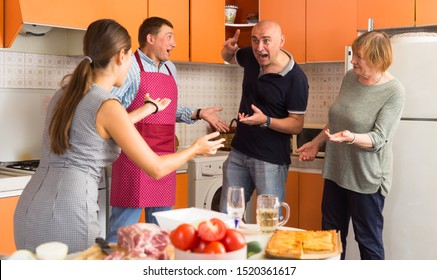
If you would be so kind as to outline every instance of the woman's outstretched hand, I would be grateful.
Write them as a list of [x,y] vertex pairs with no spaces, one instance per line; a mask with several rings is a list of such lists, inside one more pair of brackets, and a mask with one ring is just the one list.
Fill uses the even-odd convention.
[[195,142],[191,145],[195,147],[197,156],[198,155],[204,155],[204,156],[217,154],[216,153],[219,148],[225,147],[224,146],[223,142],[226,140],[223,138],[221,138],[213,140],[212,139],[216,138],[221,134],[218,132],[214,132],[212,133],[211,133],[201,137],[194,141]]
[[150,97],[149,93],[146,93],[144,99],[145,103],[146,101],[150,101],[157,105],[158,109],[158,111],[161,111],[165,109],[171,103],[171,99],[167,98],[158,98],[154,99]]

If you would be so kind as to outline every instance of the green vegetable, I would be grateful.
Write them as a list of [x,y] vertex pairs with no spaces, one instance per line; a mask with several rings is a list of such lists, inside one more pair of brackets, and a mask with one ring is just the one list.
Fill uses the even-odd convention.
[[260,242],[258,241],[252,241],[247,243],[247,258],[249,258],[254,255],[260,253],[262,251],[262,247]]

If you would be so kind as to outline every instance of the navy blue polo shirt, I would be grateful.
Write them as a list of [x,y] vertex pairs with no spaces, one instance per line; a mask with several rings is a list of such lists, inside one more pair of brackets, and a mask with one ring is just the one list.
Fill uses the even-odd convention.
[[[274,118],[283,118],[288,117],[289,113],[298,114],[304,114],[306,110],[308,98],[308,81],[305,74],[297,63],[295,63],[291,54],[283,50],[290,58],[290,63],[282,72],[262,74],[261,68],[253,54],[252,47],[246,47],[238,50],[236,54],[237,64],[244,68],[244,75],[242,89],[242,98],[240,103],[239,112],[251,115],[254,113],[250,106],[253,104],[259,108],[264,114]],[[232,142],[232,147],[241,152],[247,155],[260,160],[275,164],[291,164],[290,155],[291,151],[290,144],[290,139],[291,135],[270,129],[266,129],[256,125],[250,126],[239,122],[236,133]]]

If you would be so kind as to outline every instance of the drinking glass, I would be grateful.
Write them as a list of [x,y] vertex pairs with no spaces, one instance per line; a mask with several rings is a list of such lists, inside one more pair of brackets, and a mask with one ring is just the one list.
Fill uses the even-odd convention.
[[[260,194],[257,198],[257,223],[259,228],[261,232],[268,233],[275,231],[277,227],[284,225],[288,220],[290,216],[290,208],[288,204],[284,202],[279,202],[278,196],[270,194]],[[286,217],[280,220],[279,211],[281,207],[284,207],[286,211]]]
[[230,187],[228,188],[227,199],[227,212],[230,217],[234,219],[235,228],[237,229],[239,224],[239,222],[243,217],[245,209],[245,205],[244,188],[242,187]]

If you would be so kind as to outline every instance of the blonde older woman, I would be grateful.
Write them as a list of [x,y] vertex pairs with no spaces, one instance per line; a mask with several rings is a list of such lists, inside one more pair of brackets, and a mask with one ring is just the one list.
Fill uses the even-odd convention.
[[363,34],[355,39],[352,46],[353,54],[352,63],[354,68],[347,72],[343,80],[338,98],[329,111],[329,120],[325,129],[310,142],[305,144],[297,150],[300,160],[313,160],[319,148],[326,144],[325,162],[323,174],[325,180],[322,204],[322,229],[340,229],[343,246],[342,260],[345,258],[346,243],[349,221],[352,220],[356,240],[359,246],[361,259],[385,259],[382,234],[383,228],[383,210],[385,198],[390,190],[392,178],[392,142],[394,133],[399,123],[405,100],[405,91],[400,82],[387,71],[392,62],[392,51],[389,38],[385,33],[378,31],[372,31]]

